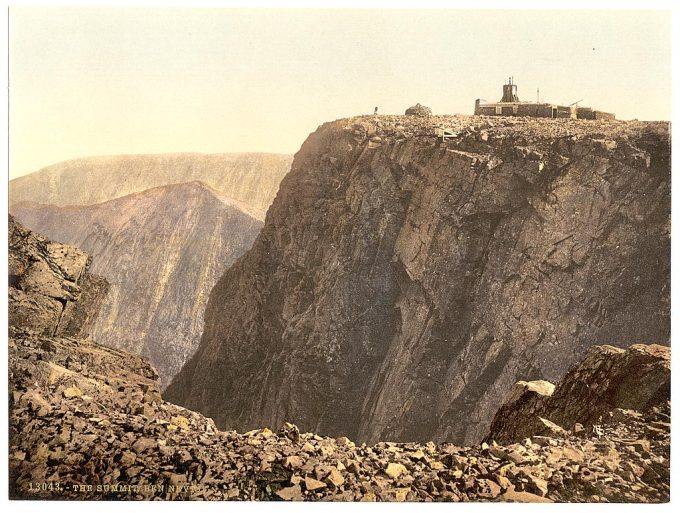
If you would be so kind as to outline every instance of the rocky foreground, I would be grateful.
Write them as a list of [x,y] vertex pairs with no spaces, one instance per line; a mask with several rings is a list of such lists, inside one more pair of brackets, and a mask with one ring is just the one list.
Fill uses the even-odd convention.
[[[28,303],[39,305],[68,286],[65,309],[92,313],[99,296],[86,293],[87,268],[87,256],[72,247],[51,243],[16,225],[11,243],[9,370],[10,497],[40,499],[193,499],[389,501],[502,501],[525,502],[577,501],[620,502],[658,502],[669,501],[670,413],[670,348],[638,345],[625,350],[604,346],[593,347],[584,362],[574,368],[557,388],[544,381],[519,384],[495,418],[487,442],[467,448],[445,443],[396,443],[356,444],[345,437],[333,438],[302,432],[288,422],[275,432],[267,428],[244,433],[217,430],[212,419],[162,400],[157,372],[142,357],[96,344],[81,334],[92,315],[71,315],[70,331],[59,331],[60,321],[47,310],[34,310],[30,317],[15,314]],[[77,274],[70,271],[59,255],[77,255],[86,259]],[[634,397],[624,394],[634,374],[638,385]],[[552,421],[557,407],[562,411],[561,427]],[[515,419],[507,412],[522,411]],[[525,426],[538,426],[534,433]]]
[[[13,498],[309,500],[372,501],[663,502],[669,500],[670,404],[664,400],[642,412],[619,409],[610,410],[593,424],[568,430],[553,425],[550,430],[503,446],[491,441],[470,448],[450,444],[382,443],[356,445],[346,437],[332,438],[301,432],[290,423],[275,432],[266,428],[242,434],[217,430],[211,419],[161,400],[157,375],[143,358],[98,345],[83,339],[47,337],[15,329],[10,337],[10,493]],[[667,365],[666,347],[654,356],[657,365]],[[646,354],[643,346],[637,346],[630,359]],[[597,347],[593,353],[608,355],[609,349]]]

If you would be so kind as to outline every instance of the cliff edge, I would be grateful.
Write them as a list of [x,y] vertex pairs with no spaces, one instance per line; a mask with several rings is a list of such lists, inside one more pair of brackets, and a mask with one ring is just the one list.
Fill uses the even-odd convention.
[[91,330],[101,305],[108,293],[109,285],[106,280],[89,272],[92,257],[76,247],[51,241],[23,227],[13,216],[9,214],[9,304],[8,323],[10,327],[20,327],[35,333],[48,336],[59,335],[80,337],[87,336]]
[[[669,344],[670,314],[670,148],[667,122],[578,121],[522,118],[374,116],[339,120],[324,124],[304,142],[270,209],[264,227],[250,251],[220,278],[209,299],[200,347],[167,390],[165,398],[214,418],[219,427],[243,430],[290,421],[307,430],[369,442],[381,440],[477,442],[487,433],[493,416],[517,380],[558,380],[595,344],[632,345],[638,343]],[[435,135],[444,128],[450,136]]]

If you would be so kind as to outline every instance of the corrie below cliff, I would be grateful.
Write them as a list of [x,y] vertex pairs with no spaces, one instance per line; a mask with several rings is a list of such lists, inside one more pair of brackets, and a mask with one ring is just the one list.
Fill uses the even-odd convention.
[[[668,347],[636,345],[624,350],[606,346],[593,346],[584,361],[572,369],[557,387],[545,381],[518,383],[493,421],[487,442],[467,448],[447,443],[397,443],[355,444],[346,437],[332,438],[304,432],[286,422],[275,432],[266,427],[242,434],[218,430],[210,418],[161,400],[158,375],[144,358],[96,344],[83,336],[101,300],[102,282],[87,273],[88,256],[73,247],[52,243],[24,229],[10,219],[10,337],[9,342],[10,496],[14,498],[85,499],[212,499],[409,501],[500,501],[533,502],[570,501],[660,502],[669,500],[670,407],[669,403],[670,351]],[[63,316],[54,314],[59,309],[81,313],[66,317],[68,329],[63,329]],[[631,395],[631,375],[636,375],[636,392]]]

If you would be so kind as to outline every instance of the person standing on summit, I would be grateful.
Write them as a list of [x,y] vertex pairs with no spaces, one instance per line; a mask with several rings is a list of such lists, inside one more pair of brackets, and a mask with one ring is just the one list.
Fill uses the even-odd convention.
[[376,106],[374,109],[374,115],[377,115],[378,111],[378,107]]

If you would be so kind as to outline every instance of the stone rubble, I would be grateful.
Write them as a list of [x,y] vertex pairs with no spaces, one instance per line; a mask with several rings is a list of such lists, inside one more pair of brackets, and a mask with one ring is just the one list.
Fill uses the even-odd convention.
[[10,368],[10,465],[11,497],[22,498],[384,501],[661,502],[669,499],[670,406],[667,400],[643,413],[614,410],[596,428],[567,433],[566,437],[536,435],[509,445],[498,445],[494,442],[463,448],[451,444],[381,443],[356,445],[342,436],[336,439],[302,432],[288,422],[275,432],[266,428],[244,433],[217,430],[211,419],[161,400],[157,375],[143,358],[74,338],[52,338],[13,327],[9,346]]

